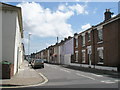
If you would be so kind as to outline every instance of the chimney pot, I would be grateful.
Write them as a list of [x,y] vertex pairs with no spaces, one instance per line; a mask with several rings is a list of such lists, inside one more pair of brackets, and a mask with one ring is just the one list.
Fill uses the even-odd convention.
[[112,15],[114,14],[110,12],[110,9],[106,9],[106,12],[104,13],[105,19],[105,21],[111,18],[111,14]]

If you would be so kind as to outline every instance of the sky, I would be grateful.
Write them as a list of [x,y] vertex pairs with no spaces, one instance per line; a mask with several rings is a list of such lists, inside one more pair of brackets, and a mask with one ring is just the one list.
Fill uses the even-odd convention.
[[[93,25],[97,25],[98,24],[104,20],[104,15],[105,9],[110,9],[114,14],[112,17],[116,16],[118,13],[118,2],[30,2],[24,1],[26,2],[7,2],[10,4],[15,5],[22,8],[23,27],[24,33],[24,37],[23,41],[25,46],[25,53],[28,54],[28,43],[30,43],[30,49],[30,53],[35,53],[41,50],[46,48],[51,45],[54,45],[57,41],[57,39],[55,38],[59,37],[59,42],[65,38],[66,37],[75,35],[73,34],[75,33],[79,33],[89,28]],[[28,34],[31,34],[30,38],[30,42],[29,42],[28,38]]]

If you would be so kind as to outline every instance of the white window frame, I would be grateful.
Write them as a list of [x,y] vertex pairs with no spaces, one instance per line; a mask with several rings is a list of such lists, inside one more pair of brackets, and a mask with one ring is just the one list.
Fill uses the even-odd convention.
[[101,41],[99,42],[103,41],[103,29],[99,29],[101,30],[98,30],[98,39]]
[[92,54],[92,46],[87,46],[87,54]]
[[91,40],[91,31],[92,30],[88,31],[88,38],[90,35],[90,39],[87,41],[90,42]]
[[[85,63],[86,55],[85,51],[86,53],[86,50],[82,50],[82,63]],[[83,58],[83,52],[85,54],[84,58],[84,61]]]
[[76,43],[74,44],[76,44],[76,48],[78,48],[78,38],[75,39]]
[[78,48],[78,36],[75,36],[75,48]]
[[85,35],[86,34],[82,35],[82,46],[85,46]]
[[75,51],[75,56],[76,58],[75,57],[75,62],[78,62],[78,51]]

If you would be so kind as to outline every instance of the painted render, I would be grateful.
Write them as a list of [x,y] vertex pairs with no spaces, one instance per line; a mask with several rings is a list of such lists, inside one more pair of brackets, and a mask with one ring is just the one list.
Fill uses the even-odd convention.
[[3,6],[3,10],[0,9],[0,12],[2,12],[2,59],[0,60],[4,61],[8,61],[10,62],[14,65],[13,68],[14,68],[13,72],[14,72],[13,74],[15,75],[18,70],[20,65],[22,64],[23,58],[23,49],[22,40],[23,36],[21,20],[22,19],[21,16],[21,9],[17,7],[6,4],[1,3],[5,6]]

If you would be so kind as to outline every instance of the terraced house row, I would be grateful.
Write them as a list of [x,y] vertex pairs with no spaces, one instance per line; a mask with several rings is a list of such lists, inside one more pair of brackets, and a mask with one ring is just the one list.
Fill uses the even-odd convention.
[[61,64],[65,64],[69,65],[70,63],[87,64],[90,68],[92,64],[93,66],[97,65],[114,67],[118,67],[118,71],[119,70],[120,64],[120,14],[116,15],[115,17],[111,17],[112,14],[109,9],[106,9],[106,11],[104,14],[105,20],[102,22],[84,31],[77,34],[76,32],[73,37],[64,38],[64,40],[61,40],[61,42],[54,45],[52,45],[45,49],[39,52],[32,54],[32,57],[45,59],[50,63]]

